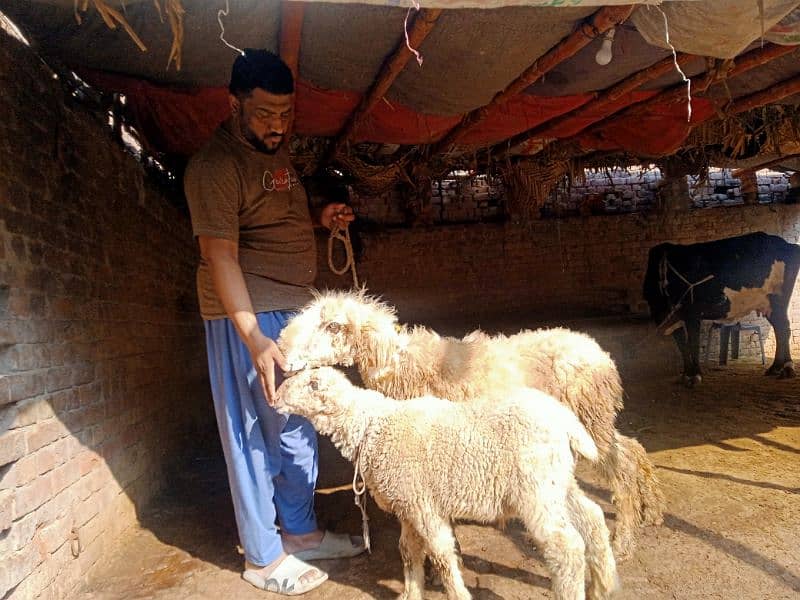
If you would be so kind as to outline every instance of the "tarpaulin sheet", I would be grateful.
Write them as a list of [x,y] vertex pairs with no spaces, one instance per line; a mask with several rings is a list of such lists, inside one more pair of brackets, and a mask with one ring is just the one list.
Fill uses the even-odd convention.
[[673,46],[680,51],[697,55],[721,58],[732,58],[744,50],[747,46],[780,21],[800,5],[799,0],[705,0],[700,2],[673,2],[657,8],[648,6],[637,8],[631,16],[631,21],[650,44],[666,48]]
[[692,115],[691,122],[687,121],[687,101],[662,103],[641,108],[633,107],[626,112],[624,118],[612,118],[606,123],[595,126],[578,136],[578,143],[586,151],[598,150],[613,151],[623,150],[642,156],[656,157],[671,154],[679,148],[690,132],[692,126],[701,123],[714,115],[715,111],[713,103],[707,99],[694,97],[692,101]]
[[[190,155],[200,148],[214,130],[230,112],[227,89],[222,87],[204,88],[194,91],[182,91],[112,74],[90,71],[80,71],[81,77],[99,88],[124,93],[136,124],[151,147],[163,152]],[[400,104],[380,101],[354,133],[353,141],[371,141],[407,145],[433,143],[460,122],[458,117],[446,117],[418,113]],[[498,142],[575,108],[590,99],[590,95],[578,95],[555,98],[539,97],[523,94],[492,110],[480,128],[476,128],[460,141],[466,145],[485,145]],[[299,135],[334,136],[341,130],[361,98],[360,94],[345,91],[323,90],[301,80],[297,85],[295,130]]]

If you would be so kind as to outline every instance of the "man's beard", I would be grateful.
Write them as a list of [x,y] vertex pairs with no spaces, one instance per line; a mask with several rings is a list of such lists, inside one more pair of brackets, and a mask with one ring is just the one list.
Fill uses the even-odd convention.
[[269,137],[278,136],[281,138],[277,145],[273,148],[268,147],[261,138],[258,137],[245,123],[244,117],[240,109],[239,120],[241,134],[245,139],[249,143],[259,152],[269,155],[273,155],[277,153],[283,142],[283,135],[279,134],[276,132],[270,132]]

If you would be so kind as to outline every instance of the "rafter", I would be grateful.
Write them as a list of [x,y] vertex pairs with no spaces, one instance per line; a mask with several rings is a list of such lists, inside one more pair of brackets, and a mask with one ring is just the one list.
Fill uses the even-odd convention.
[[[291,70],[295,80],[297,82],[299,71],[299,55],[301,40],[305,3],[288,1],[284,0],[281,4],[280,37],[280,42],[279,52],[281,57]],[[288,135],[293,127],[293,121],[289,127]]]
[[[718,71],[705,72],[690,78],[693,94],[698,94],[704,92],[713,85],[743,74],[751,70],[797,50],[797,46],[786,46],[772,44],[749,52],[736,59],[734,64],[728,71]],[[614,125],[629,117],[632,109],[639,111],[655,106],[676,102],[685,101],[687,92],[685,83],[680,83],[665,90],[646,100],[629,106],[618,112],[611,118],[577,132],[569,137],[560,139],[548,147],[556,153],[569,151],[575,138],[582,132],[587,130],[591,131],[595,127]]]
[[559,64],[574,55],[593,40],[628,18],[634,8],[634,5],[606,6],[595,13],[589,22],[585,22],[574,32],[562,40],[537,60],[486,105],[470,112],[431,149],[430,154],[435,155],[446,151],[463,136],[484,120],[493,108],[506,102],[512,97],[522,92]]
[[326,154],[320,162],[319,166],[323,166],[331,161],[339,153],[351,138],[354,132],[376,104],[384,96],[410,59],[413,55],[409,47],[417,48],[433,29],[443,11],[439,9],[423,9],[418,13],[408,34],[408,45],[404,37],[398,44],[396,49],[383,65],[371,87],[363,97],[357,108],[353,112]]
[[[535,127],[496,144],[491,151],[492,156],[500,158],[506,154],[508,150],[531,139],[555,137],[555,133],[562,125],[571,120],[590,118],[595,119],[583,127],[581,131],[594,123],[635,103],[633,100],[624,106],[611,106],[620,98],[640,88],[643,84],[656,79],[670,72],[674,67],[673,57],[670,56],[630,76],[611,87],[594,94],[594,99],[571,111],[540,124]],[[683,67],[696,58],[696,56],[682,53],[677,56],[677,63]],[[602,109],[610,106],[609,110],[604,114]]]
[[796,154],[791,154],[767,161],[753,166],[736,169],[731,172],[731,177],[738,178],[748,173],[754,173],[760,170],[774,166],[790,160],[792,160],[800,158],[800,153],[794,153]]
[[776,102],[793,95],[800,93],[800,75],[796,75],[767,88],[744,97],[736,99],[733,103],[726,108],[726,112],[730,114],[739,114],[763,106],[772,102]]

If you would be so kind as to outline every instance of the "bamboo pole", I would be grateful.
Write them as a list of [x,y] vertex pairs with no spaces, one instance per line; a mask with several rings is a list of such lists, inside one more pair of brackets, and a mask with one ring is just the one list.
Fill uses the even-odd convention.
[[494,97],[490,103],[469,113],[432,148],[430,154],[435,155],[446,151],[462,137],[485,119],[493,108],[508,101],[512,97],[520,93],[565,60],[573,56],[590,42],[629,17],[634,8],[633,4],[632,5],[607,6],[597,11],[589,23],[584,23],[574,32],[562,40],[533,63],[516,79]]
[[[638,89],[644,84],[668,73],[674,68],[673,56],[670,56],[630,76],[613,86],[595,94],[595,98],[581,106],[569,112],[549,120],[495,145],[491,152],[492,156],[503,157],[507,150],[532,139],[554,137],[559,128],[572,119],[595,118],[592,122],[581,128],[583,130],[595,122],[636,103],[632,101],[624,106],[613,108],[603,114],[602,109],[614,103],[621,97]],[[683,67],[696,58],[693,54],[678,54],[677,62]]]
[[780,157],[780,158],[770,160],[754,166],[736,169],[731,172],[732,177],[738,178],[747,173],[754,173],[760,170],[774,166],[786,161],[800,158],[800,153],[796,153]]
[[[700,93],[705,91],[714,84],[743,74],[751,70],[797,50],[797,46],[784,46],[771,44],[762,48],[750,51],[735,61],[734,66],[726,73],[705,72],[690,78],[692,93]],[[613,118],[605,120],[591,127],[614,125],[629,117],[631,109],[642,110],[662,104],[686,101],[687,92],[685,83],[680,83],[665,90],[646,100],[627,107],[621,111],[614,114]],[[572,142],[584,129],[567,138],[563,138],[551,145],[552,150],[568,149]]]
[[399,43],[394,52],[383,65],[371,87],[363,97],[357,108],[353,112],[328,151],[319,163],[318,168],[327,164],[339,154],[356,129],[378,102],[387,92],[413,55],[408,46],[417,48],[431,32],[443,11],[439,9],[422,9],[416,17],[408,35],[409,39],[407,45],[404,37]]
[[[279,49],[280,56],[290,69],[296,84],[299,73],[299,59],[305,3],[288,1],[284,0],[281,4],[280,36]],[[294,121],[293,116],[285,134],[287,138],[292,132]]]

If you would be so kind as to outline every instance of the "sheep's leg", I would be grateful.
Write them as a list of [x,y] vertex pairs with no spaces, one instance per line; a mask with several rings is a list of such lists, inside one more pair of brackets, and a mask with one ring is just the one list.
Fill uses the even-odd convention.
[[464,583],[460,568],[460,563],[455,548],[456,542],[452,527],[449,521],[427,511],[422,510],[419,516],[419,521],[416,525],[419,533],[425,541],[432,564],[439,571],[446,594],[449,600],[471,600],[471,595]]
[[585,573],[586,569],[585,546],[582,536],[572,523],[562,499],[541,499],[542,505],[527,507],[521,511],[521,517],[528,531],[543,551],[545,561],[551,574],[553,595],[556,600],[585,600]]
[[656,525],[662,523],[665,500],[653,466],[640,443],[633,439],[622,435],[617,432],[615,436],[615,442],[606,454],[600,457],[600,469],[612,488],[613,496],[612,500],[617,512],[617,522],[613,538],[613,547],[616,557],[621,560],[629,556],[635,545],[635,539],[639,529],[645,525]]
[[425,554],[425,543],[411,524],[401,520],[401,533],[399,546],[404,569],[405,589],[399,600],[422,600],[424,587],[424,571],[423,566]]
[[588,591],[588,597],[592,600],[607,600],[618,589],[619,585],[616,566],[609,539],[609,531],[605,523],[603,512],[599,505],[588,498],[578,486],[577,483],[573,483],[568,496],[568,501],[573,523],[579,531],[586,546],[587,565],[590,573],[590,585]]

